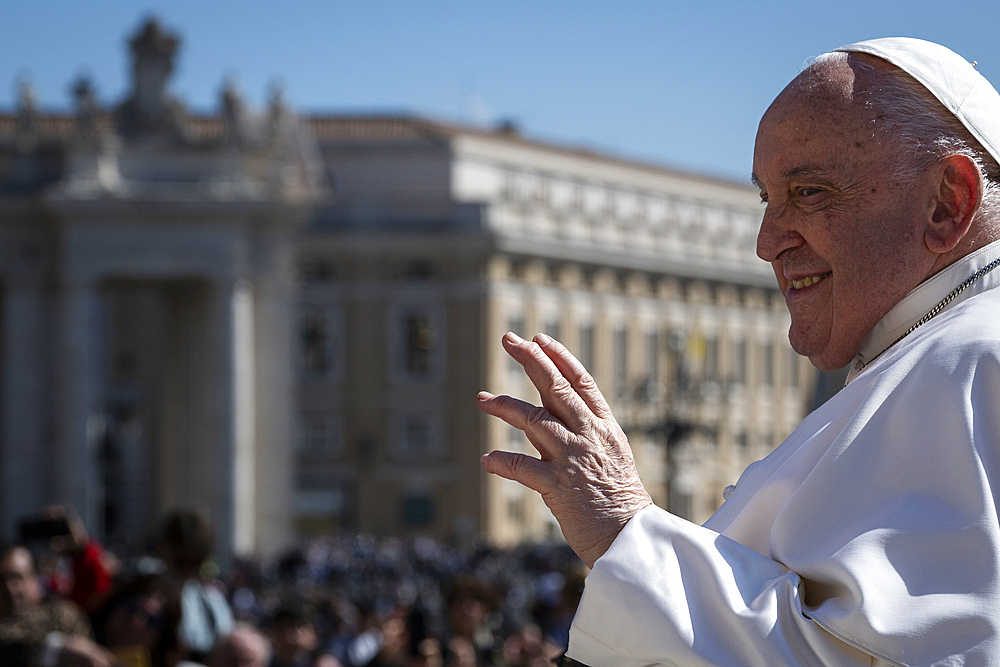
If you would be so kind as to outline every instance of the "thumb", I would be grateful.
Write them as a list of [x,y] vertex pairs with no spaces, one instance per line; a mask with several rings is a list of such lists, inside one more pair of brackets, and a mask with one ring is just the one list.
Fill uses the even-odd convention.
[[515,481],[539,493],[544,493],[548,491],[551,485],[546,463],[536,458],[524,454],[501,451],[494,451],[484,455],[481,459],[481,465],[486,472]]

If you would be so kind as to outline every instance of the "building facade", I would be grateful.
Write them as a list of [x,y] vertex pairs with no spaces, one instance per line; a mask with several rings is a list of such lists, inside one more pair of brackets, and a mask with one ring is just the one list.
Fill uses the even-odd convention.
[[291,358],[295,240],[319,193],[293,117],[276,98],[268,113],[251,118],[231,87],[222,94],[220,115],[195,117],[169,96],[166,86],[178,44],[177,38],[150,21],[132,38],[133,84],[129,97],[111,108],[100,108],[88,80],[75,85],[73,114],[40,113],[29,85],[22,83],[20,108],[0,119],[0,370],[0,508],[5,536],[12,537],[17,520],[52,502],[71,502],[95,533],[113,541],[143,542],[166,509],[201,506],[212,514],[221,550],[247,552],[289,542],[293,458],[289,449],[294,377],[286,358]]
[[558,538],[558,528],[537,495],[511,482],[481,473],[478,458],[489,449],[533,450],[517,430],[479,414],[474,398],[479,389],[537,399],[537,393],[499,344],[506,330],[529,336],[542,330],[567,344],[594,373],[631,440],[641,475],[658,503],[694,520],[705,520],[722,501],[721,492],[747,464],[769,452],[803,417],[813,376],[808,362],[793,353],[787,343],[788,315],[770,269],[753,254],[762,209],[756,193],[745,186],[521,139],[511,128],[488,132],[406,117],[311,118],[333,195],[300,238],[299,508],[300,527],[326,529],[339,523],[377,532],[428,530],[442,536],[477,530],[502,543]]
[[559,538],[558,528],[536,494],[481,472],[478,458],[489,449],[532,450],[517,431],[478,412],[475,397],[480,389],[538,398],[498,343],[508,329],[527,337],[541,330],[565,342],[591,369],[631,440],[641,475],[657,503],[693,520],[705,520],[746,464],[768,453],[802,419],[814,380],[812,368],[787,347],[788,316],[769,267],[753,255],[762,210],[755,192],[743,185],[528,140],[508,126],[491,131],[399,116],[296,116],[276,94],[264,112],[247,110],[234,86],[224,86],[217,115],[192,115],[166,91],[178,39],[151,21],[132,37],[133,91],[117,106],[100,107],[87,81],[78,82],[73,115],[41,113],[26,84],[18,108],[0,118],[0,517],[9,536],[17,519],[52,501],[71,502],[106,539],[138,539],[168,507],[201,506],[210,510],[223,551],[274,551],[299,535],[343,528],[380,534],[426,533],[443,539],[482,535],[499,544]]

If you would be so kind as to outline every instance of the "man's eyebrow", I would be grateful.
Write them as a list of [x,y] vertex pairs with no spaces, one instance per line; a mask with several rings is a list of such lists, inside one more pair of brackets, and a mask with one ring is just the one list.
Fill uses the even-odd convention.
[[816,166],[805,165],[805,166],[792,167],[781,174],[786,178],[804,177],[811,178],[816,178],[820,177],[824,178],[828,178],[829,175],[827,170]]
[[[782,176],[787,179],[792,178],[818,178],[829,179],[829,171],[821,167],[810,165],[803,165],[790,168],[782,172]],[[755,173],[751,173],[750,179],[753,185],[763,191],[767,189]]]

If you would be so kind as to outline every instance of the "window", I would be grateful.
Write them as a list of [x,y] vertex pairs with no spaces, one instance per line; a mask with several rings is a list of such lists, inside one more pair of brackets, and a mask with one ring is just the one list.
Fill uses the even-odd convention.
[[435,453],[438,449],[438,435],[435,421],[430,416],[421,414],[413,414],[400,417],[397,429],[397,453],[409,456],[421,456]]
[[705,339],[704,375],[705,381],[714,381],[718,380],[718,342],[715,337]]
[[637,200],[634,214],[634,218],[637,224],[641,225],[647,222],[649,215],[649,202],[648,198],[640,195]]
[[430,413],[413,411],[409,412],[398,413],[393,416],[391,424],[391,454],[397,457],[405,459],[431,459],[439,456],[445,450],[445,440],[442,414],[435,412]]
[[573,212],[581,212],[584,210],[585,202],[585,194],[584,187],[579,184],[574,184],[572,190],[571,203],[570,207]]
[[794,350],[788,349],[788,384],[790,388],[797,389],[799,388],[800,378],[800,356]]
[[299,414],[297,433],[297,446],[301,452],[332,453],[339,451],[341,442],[340,435],[339,421],[335,415],[323,412],[308,412]]
[[549,263],[546,267],[545,273],[548,284],[555,286],[561,285],[563,267],[557,263]]
[[672,490],[669,501],[668,510],[672,513],[681,518],[690,518],[692,511],[692,494],[678,490]]
[[551,197],[551,183],[549,179],[543,176],[537,178],[534,190],[534,199],[536,203],[546,205],[550,203]]
[[423,314],[409,314],[405,320],[405,336],[406,340],[405,357],[405,367],[407,373],[415,375],[427,375],[430,371],[431,353],[434,341],[434,333],[431,327],[430,316]]
[[304,283],[328,283],[334,281],[337,277],[337,267],[333,262],[321,259],[302,260],[299,266],[299,271],[301,279]]
[[773,355],[773,345],[770,341],[766,341],[761,344],[761,372],[760,377],[762,386],[770,388],[773,384],[773,366],[774,362]]
[[396,371],[405,378],[413,380],[433,380],[439,370],[441,353],[440,348],[438,319],[433,311],[427,308],[409,308],[399,311],[395,325],[396,345]]
[[543,331],[552,338],[561,342],[561,328],[558,316],[552,316],[546,320],[545,327]]
[[613,353],[614,357],[614,387],[616,396],[621,397],[626,397],[628,389],[627,382],[628,378],[627,373],[627,361],[626,332],[624,328],[617,328],[614,333]]
[[526,452],[528,449],[525,442],[526,438],[521,430],[512,426],[508,426],[507,443],[507,450],[511,452]]
[[646,333],[646,360],[647,382],[651,384],[659,381],[660,374],[659,369],[659,338],[656,331],[651,331]]
[[413,494],[403,498],[401,509],[402,520],[405,525],[415,527],[420,527],[427,526],[433,523],[434,517],[434,501],[429,495],[423,494]]
[[743,385],[746,381],[746,341],[742,339],[733,342],[733,382]]
[[594,328],[592,324],[588,323],[580,326],[579,339],[579,346],[577,351],[577,355],[580,362],[593,374],[594,367]]
[[516,498],[511,498],[507,499],[507,514],[509,520],[518,524],[522,524],[525,519],[525,505],[523,496]]
[[421,260],[411,261],[406,263],[401,272],[401,276],[405,279],[416,281],[427,280],[434,276],[434,265],[429,261]]
[[768,451],[772,450],[775,446],[774,439],[774,433],[770,430],[765,430],[762,434],[762,444],[764,448]]
[[307,305],[300,308],[298,335],[299,339],[299,368],[303,377],[309,379],[328,379],[334,376],[336,368],[336,356],[337,330],[333,308],[328,306],[318,305]]
[[350,484],[320,484],[312,480],[300,480],[298,489],[293,497],[294,523],[300,536],[327,535],[350,525],[350,519],[354,514],[351,508],[354,493]]
[[614,217],[617,212],[617,198],[616,193],[612,190],[607,190],[604,194],[604,198],[602,214],[607,217]]
[[503,183],[501,190],[501,198],[508,201],[512,201],[516,199],[518,195],[517,178],[515,174],[511,172],[504,172]]

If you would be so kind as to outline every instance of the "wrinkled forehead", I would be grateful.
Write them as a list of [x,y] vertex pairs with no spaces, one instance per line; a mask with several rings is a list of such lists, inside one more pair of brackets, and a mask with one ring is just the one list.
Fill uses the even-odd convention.
[[880,59],[861,54],[834,53],[825,55],[811,63],[785,87],[772,103],[762,119],[762,125],[765,120],[786,117],[790,114],[816,119],[832,117],[840,121],[868,121],[874,113],[871,103],[874,95],[878,95],[879,79],[894,67]]

